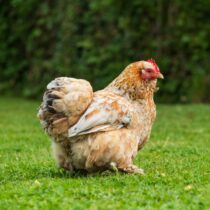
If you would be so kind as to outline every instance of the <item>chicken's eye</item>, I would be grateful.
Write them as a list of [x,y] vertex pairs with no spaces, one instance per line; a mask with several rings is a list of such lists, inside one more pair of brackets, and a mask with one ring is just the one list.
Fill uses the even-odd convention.
[[148,69],[146,70],[148,73],[152,73],[152,69]]

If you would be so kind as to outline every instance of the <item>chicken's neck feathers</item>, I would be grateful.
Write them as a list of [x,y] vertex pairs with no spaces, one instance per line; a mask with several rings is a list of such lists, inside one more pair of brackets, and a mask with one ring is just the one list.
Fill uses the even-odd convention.
[[121,96],[129,100],[134,101],[147,101],[153,99],[155,90],[156,90],[156,81],[137,81],[133,80],[133,81],[120,80],[117,78],[104,89],[107,91],[109,91]]
[[157,80],[143,80],[140,73],[138,68],[134,68],[133,64],[131,64],[113,81],[108,85],[105,89],[123,97],[130,100],[149,100],[153,99],[153,96],[156,89],[156,86]]

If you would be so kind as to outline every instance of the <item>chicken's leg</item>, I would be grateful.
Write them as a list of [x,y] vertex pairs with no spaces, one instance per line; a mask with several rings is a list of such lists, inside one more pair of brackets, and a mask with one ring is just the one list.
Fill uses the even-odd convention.
[[124,166],[120,166],[118,167],[119,169],[120,170],[127,173],[132,173],[137,174],[144,175],[144,170],[142,168],[138,168],[136,165],[130,164],[131,165]]

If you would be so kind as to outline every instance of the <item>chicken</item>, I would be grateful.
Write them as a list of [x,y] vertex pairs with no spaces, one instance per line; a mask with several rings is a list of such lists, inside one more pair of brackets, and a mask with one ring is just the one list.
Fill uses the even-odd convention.
[[138,167],[133,164],[133,160],[139,151],[149,138],[153,123],[156,116],[156,110],[153,96],[156,89],[157,78],[163,79],[163,75],[160,72],[159,68],[153,60],[135,62],[127,66],[123,72],[112,82],[104,89],[94,92],[89,82],[85,80],[65,77],[57,78],[48,84],[46,92],[44,93],[43,100],[38,113],[39,118],[42,126],[48,135],[52,138],[53,146],[53,154],[59,166],[70,171],[82,169],[88,172],[92,172],[109,169],[117,169],[124,172],[131,173],[143,173],[143,169]]

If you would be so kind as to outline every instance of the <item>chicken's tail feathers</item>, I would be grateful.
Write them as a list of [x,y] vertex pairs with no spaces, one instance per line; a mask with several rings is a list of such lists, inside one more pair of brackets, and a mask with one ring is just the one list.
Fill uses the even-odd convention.
[[81,115],[87,108],[91,102],[93,97],[93,91],[89,81],[65,77],[59,77],[52,81],[47,85],[47,89],[43,97],[43,101],[40,107],[37,115],[40,120],[41,124],[44,129],[49,135],[54,137],[58,135],[67,135],[69,127],[76,123],[79,119]]

